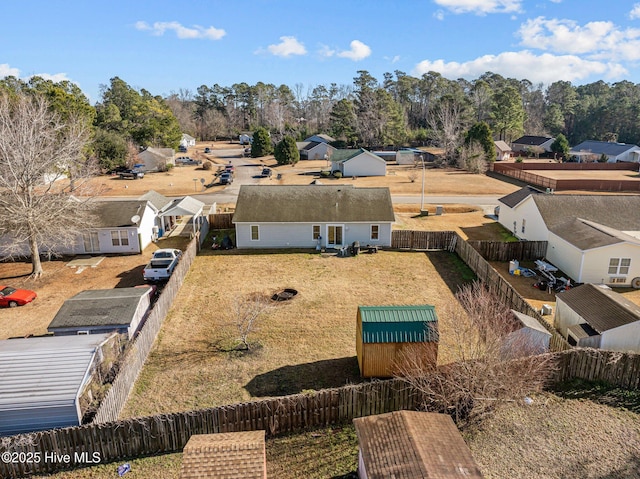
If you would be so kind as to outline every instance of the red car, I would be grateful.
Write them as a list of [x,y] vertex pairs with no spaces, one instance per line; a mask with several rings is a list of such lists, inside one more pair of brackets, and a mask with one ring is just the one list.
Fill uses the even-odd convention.
[[17,289],[7,286],[0,285],[0,306],[7,307],[15,307],[23,305],[33,301],[37,296],[35,292],[29,290]]

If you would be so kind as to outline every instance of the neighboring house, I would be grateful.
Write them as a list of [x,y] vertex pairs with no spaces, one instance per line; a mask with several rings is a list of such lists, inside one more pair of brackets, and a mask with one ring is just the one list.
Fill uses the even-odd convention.
[[395,220],[389,188],[356,188],[351,185],[315,185],[298,186],[262,185],[241,185],[233,219],[236,231],[236,243],[238,248],[341,248],[356,241],[363,245],[391,246],[391,225]]
[[308,137],[303,141],[308,142],[329,143],[335,142],[336,140],[330,136],[325,134],[319,134]]
[[154,148],[150,147],[145,150],[137,154],[137,163],[144,166],[139,167],[145,172],[167,171],[166,170],[169,164],[174,164],[175,152],[172,148]]
[[540,148],[547,152],[551,152],[551,146],[555,140],[555,138],[543,136],[523,136],[512,142],[512,147],[513,152],[527,152],[533,148]]
[[154,239],[157,211],[149,201],[143,200],[125,200],[121,201],[109,201],[97,202],[94,207],[95,220],[94,227],[82,234],[71,254],[77,254],[85,253],[90,254],[121,253],[134,254],[142,252]]
[[640,162],[640,147],[634,144],[629,144],[588,140],[581,143],[571,148],[569,154],[577,157],[581,161],[587,159],[591,161],[599,161],[604,155],[609,163],[624,162]]
[[435,364],[438,350],[438,321],[434,306],[426,305],[414,305],[410,306],[358,306],[357,318],[356,351],[361,377],[392,377],[397,373],[396,368],[406,350],[418,346],[417,351]]
[[267,479],[266,466],[265,430],[254,431],[192,435],[183,449],[180,479]]
[[297,142],[296,144],[299,151],[301,160],[322,160],[330,158],[337,149],[325,142],[307,141],[303,142]]
[[501,140],[497,141],[494,141],[496,152],[496,161],[500,161],[507,160],[510,158],[512,151],[511,147],[505,142]]
[[205,204],[199,200],[189,196],[172,199],[170,203],[166,205],[159,211],[158,216],[162,225],[161,227],[165,232],[170,225],[175,225],[179,217],[189,217],[184,224],[183,235],[193,236],[202,229],[202,225],[208,220],[203,214]]
[[195,147],[196,145],[196,139],[190,135],[186,134],[183,133],[181,138],[180,145],[188,148],[189,147]]
[[499,222],[521,240],[548,241],[546,258],[574,281],[580,283],[600,283],[618,286],[640,287],[640,195],[554,195],[544,194],[530,187],[526,187],[500,199]]
[[253,140],[252,135],[246,134],[240,134],[239,137],[239,141],[241,145],[247,145],[251,144]]
[[358,467],[358,479],[479,479],[483,477],[480,470],[462,436],[449,415],[426,412],[408,411],[405,410],[353,419],[359,444]]
[[589,347],[624,352],[632,351],[640,354],[640,307],[623,296],[602,285],[584,284],[557,295],[554,325],[572,346]]
[[126,334],[128,339],[132,339],[146,317],[150,307],[153,290],[151,286],[91,290],[82,291],[64,302],[47,328],[48,332],[52,333],[56,336],[66,335],[116,333]]
[[103,359],[102,348],[109,339],[110,335],[92,335],[88,336],[47,337],[0,340],[0,437],[40,430],[80,425],[84,412],[81,408],[80,400],[86,385],[91,381],[94,372]]
[[386,176],[386,161],[377,155],[361,148],[359,149],[339,149],[335,151],[331,157],[332,167],[332,171],[340,171],[344,177],[350,176],[354,177],[363,176]]
[[541,354],[549,351],[551,337],[551,333],[535,318],[519,312],[515,310],[511,310],[514,318],[515,330],[508,334],[505,339],[503,351],[514,356],[519,357],[523,354]]

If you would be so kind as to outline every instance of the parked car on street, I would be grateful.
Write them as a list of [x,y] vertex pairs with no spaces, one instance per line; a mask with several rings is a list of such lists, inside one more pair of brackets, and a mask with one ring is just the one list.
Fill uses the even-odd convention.
[[20,289],[16,289],[9,286],[0,285],[0,306],[7,307],[14,307],[21,306],[33,301],[38,296],[35,292],[28,290]]
[[269,168],[263,168],[261,174],[262,177],[266,177],[271,178],[271,177],[273,173],[271,169]]
[[230,164],[225,165],[225,172],[228,172],[233,174],[235,172],[235,168],[233,164],[229,163]]
[[231,172],[226,171],[219,176],[220,184],[231,184],[233,181],[233,176]]
[[187,147],[183,145],[180,145],[179,148],[179,152],[184,153],[188,152],[187,151]]
[[134,169],[129,169],[123,170],[118,173],[120,179],[142,179],[144,176],[144,172],[141,170],[137,168],[132,168]]
[[205,155],[206,154],[211,153],[211,149],[208,147],[207,146],[204,150]]
[[194,165],[198,165],[202,164],[202,161],[200,160],[193,159],[189,157],[182,156],[177,158],[176,158],[175,162],[177,166],[183,165],[184,166]]

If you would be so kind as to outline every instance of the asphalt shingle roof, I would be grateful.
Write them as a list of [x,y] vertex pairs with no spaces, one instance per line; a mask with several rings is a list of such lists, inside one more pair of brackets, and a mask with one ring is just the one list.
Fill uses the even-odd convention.
[[563,292],[556,300],[563,302],[582,317],[593,329],[599,333],[635,322],[640,320],[640,307],[614,291],[591,284],[585,284]]
[[100,290],[85,290],[66,300],[47,328],[61,328],[91,326],[128,326],[133,319],[141,298],[150,293],[150,288],[129,287],[131,288],[119,288]]
[[398,411],[353,419],[360,447],[360,451],[368,479],[463,479],[477,479],[483,477],[471,453],[450,416],[436,413],[409,411]]
[[571,152],[574,154],[582,152],[587,152],[598,155],[602,155],[603,154],[607,156],[615,157],[633,148],[639,148],[634,144],[628,144],[612,142],[607,142],[591,140],[587,140],[571,148]]
[[301,223],[366,222],[394,222],[395,218],[389,189],[381,187],[365,188],[356,188],[351,185],[297,185],[293,186],[281,185],[241,185],[233,219],[233,223],[252,223],[297,222]]
[[92,210],[97,220],[93,223],[95,228],[123,227],[136,226],[130,219],[135,216],[142,216],[144,212],[147,200],[128,200],[124,201],[107,201],[95,203]]
[[531,187],[524,187],[512,193],[502,197],[498,199],[498,201],[512,208],[516,206],[530,195],[533,194],[537,194],[541,193],[541,192]]
[[533,146],[539,146],[553,138],[551,137],[535,136],[531,136],[525,135],[512,142],[512,144],[517,144]]

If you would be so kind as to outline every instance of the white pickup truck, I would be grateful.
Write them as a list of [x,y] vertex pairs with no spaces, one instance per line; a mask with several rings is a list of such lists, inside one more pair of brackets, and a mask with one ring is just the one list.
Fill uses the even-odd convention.
[[148,265],[144,268],[143,275],[145,281],[153,282],[158,281],[165,281],[171,276],[182,254],[181,250],[168,248],[155,251],[151,260]]

